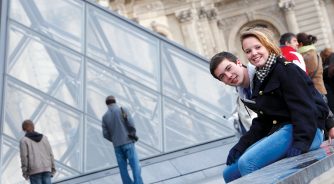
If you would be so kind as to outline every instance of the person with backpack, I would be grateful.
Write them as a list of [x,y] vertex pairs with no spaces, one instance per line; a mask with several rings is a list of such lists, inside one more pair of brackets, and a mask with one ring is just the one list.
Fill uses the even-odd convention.
[[[116,104],[116,100],[114,96],[108,96],[105,102],[108,108],[102,118],[102,123],[103,137],[112,142],[114,147],[115,153],[119,168],[121,177],[123,184],[144,184],[141,175],[141,168],[137,153],[135,147],[135,143],[138,139],[134,132],[135,128],[134,122],[131,116],[128,116],[129,112],[124,108],[120,107]],[[133,178],[133,182],[130,177],[127,168],[127,160],[132,170]]]
[[317,54],[317,51],[315,45],[314,45],[317,41],[317,37],[312,35],[309,35],[305,33],[297,33],[297,38],[299,46],[298,51],[303,57],[305,62],[306,68],[307,71],[309,76],[312,80],[316,89],[323,95],[326,95],[327,93],[326,89],[324,85],[323,76],[323,67],[322,62],[320,58]]
[[[316,48],[314,44],[318,41],[316,36],[304,33],[299,33],[297,34],[298,46],[299,44],[298,52],[301,53],[304,59],[306,67],[307,72],[308,70],[308,75],[311,79],[315,87],[319,92],[322,96],[328,106],[327,90],[326,90],[323,77],[323,72],[324,72],[322,60],[321,59],[317,52]],[[331,128],[334,126],[334,116],[328,105],[329,110],[329,115],[326,120],[326,130],[325,139],[329,138],[330,143],[332,141],[331,140],[334,135],[334,129]]]

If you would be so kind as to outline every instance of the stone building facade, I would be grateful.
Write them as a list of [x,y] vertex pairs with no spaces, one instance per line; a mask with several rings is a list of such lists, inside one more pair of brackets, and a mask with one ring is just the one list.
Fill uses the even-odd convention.
[[317,36],[318,40],[316,44],[319,51],[326,47],[330,47],[334,48],[334,19],[330,19],[334,14],[334,0],[97,0],[102,5],[110,8],[119,14],[135,21],[141,25],[158,33],[208,58],[214,54],[223,50],[229,51],[239,56],[245,61],[241,48],[239,37],[241,30],[246,27],[257,26],[267,27],[273,31],[274,37],[278,40],[279,36],[286,32],[291,32],[295,33],[304,32]]

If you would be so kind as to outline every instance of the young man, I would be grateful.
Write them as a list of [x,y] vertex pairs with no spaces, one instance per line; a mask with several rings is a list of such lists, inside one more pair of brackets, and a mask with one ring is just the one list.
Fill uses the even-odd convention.
[[303,57],[300,53],[297,52],[298,46],[299,45],[298,42],[296,35],[292,33],[289,32],[282,35],[281,34],[280,41],[280,48],[282,52],[282,54],[287,60],[288,61],[292,62],[298,66],[306,72],[306,66]]
[[[248,131],[251,125],[252,119],[256,117],[256,113],[251,110],[245,106],[242,102],[248,101],[251,96],[252,81],[255,73],[255,67],[252,65],[246,66],[242,64],[238,58],[232,54],[227,52],[222,52],[216,55],[215,55],[210,64],[210,71],[213,76],[217,79],[221,81],[230,86],[235,86],[239,95],[238,102],[237,100],[238,105],[237,110],[239,118],[241,130],[241,135]],[[225,71],[222,74],[221,71]]]
[[46,136],[34,131],[34,123],[30,120],[25,120],[22,124],[22,128],[26,133],[24,137],[20,141],[20,149],[21,165],[23,176],[26,180],[30,180],[30,184],[51,184],[51,179],[56,171],[54,162],[54,158],[51,147],[48,140]]
[[[250,97],[248,91],[252,91],[253,86],[252,85],[255,72],[255,68],[253,65],[249,64],[247,68],[243,65],[242,65],[240,61],[237,57],[232,54],[228,52],[221,52],[212,57],[210,63],[210,71],[213,77],[228,85],[237,87],[241,101],[245,103],[247,106],[251,106],[254,102],[250,100]],[[331,138],[329,140],[331,143],[331,139],[334,139],[334,125],[332,121],[326,121],[326,128],[329,137]],[[327,118],[331,120],[331,117]]]
[[[114,96],[108,96],[105,101],[108,108],[107,112],[103,115],[102,121],[103,137],[112,142],[114,147],[115,153],[119,168],[121,177],[123,184],[133,183],[134,184],[143,184],[141,173],[141,169],[138,157],[135,149],[134,140],[129,137],[122,110],[123,109],[127,116],[128,123],[134,128],[134,123],[132,118],[126,110],[127,109],[120,108],[116,103],[116,100]],[[133,176],[134,181],[132,181],[129,175],[127,168],[127,161],[129,161],[129,164],[132,170]]]

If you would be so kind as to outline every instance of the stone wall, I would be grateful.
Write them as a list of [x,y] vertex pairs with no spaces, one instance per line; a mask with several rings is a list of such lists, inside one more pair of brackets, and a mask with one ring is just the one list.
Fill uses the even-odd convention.
[[330,47],[334,48],[333,36],[334,24],[334,19],[329,19],[334,13],[334,4],[332,0],[231,0],[108,0],[99,0],[109,2],[109,7],[113,10],[126,17],[134,20],[138,23],[208,58],[214,54],[223,50],[227,50],[237,55],[245,61],[241,48],[239,38],[240,32],[243,28],[251,26],[262,26],[267,27],[272,30],[276,39],[282,34],[289,31],[294,33],[303,32],[314,35],[318,37],[318,41],[316,45],[319,51],[326,47]]

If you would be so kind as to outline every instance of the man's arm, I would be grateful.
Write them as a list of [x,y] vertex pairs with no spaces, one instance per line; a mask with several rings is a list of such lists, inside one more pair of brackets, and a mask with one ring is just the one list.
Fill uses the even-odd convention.
[[102,129],[103,137],[108,140],[112,142],[110,133],[109,132],[108,128],[105,121],[104,116],[102,119]]
[[27,144],[25,144],[21,139],[20,144],[20,154],[21,162],[21,166],[23,177],[27,180],[29,179],[28,170],[28,153]]

